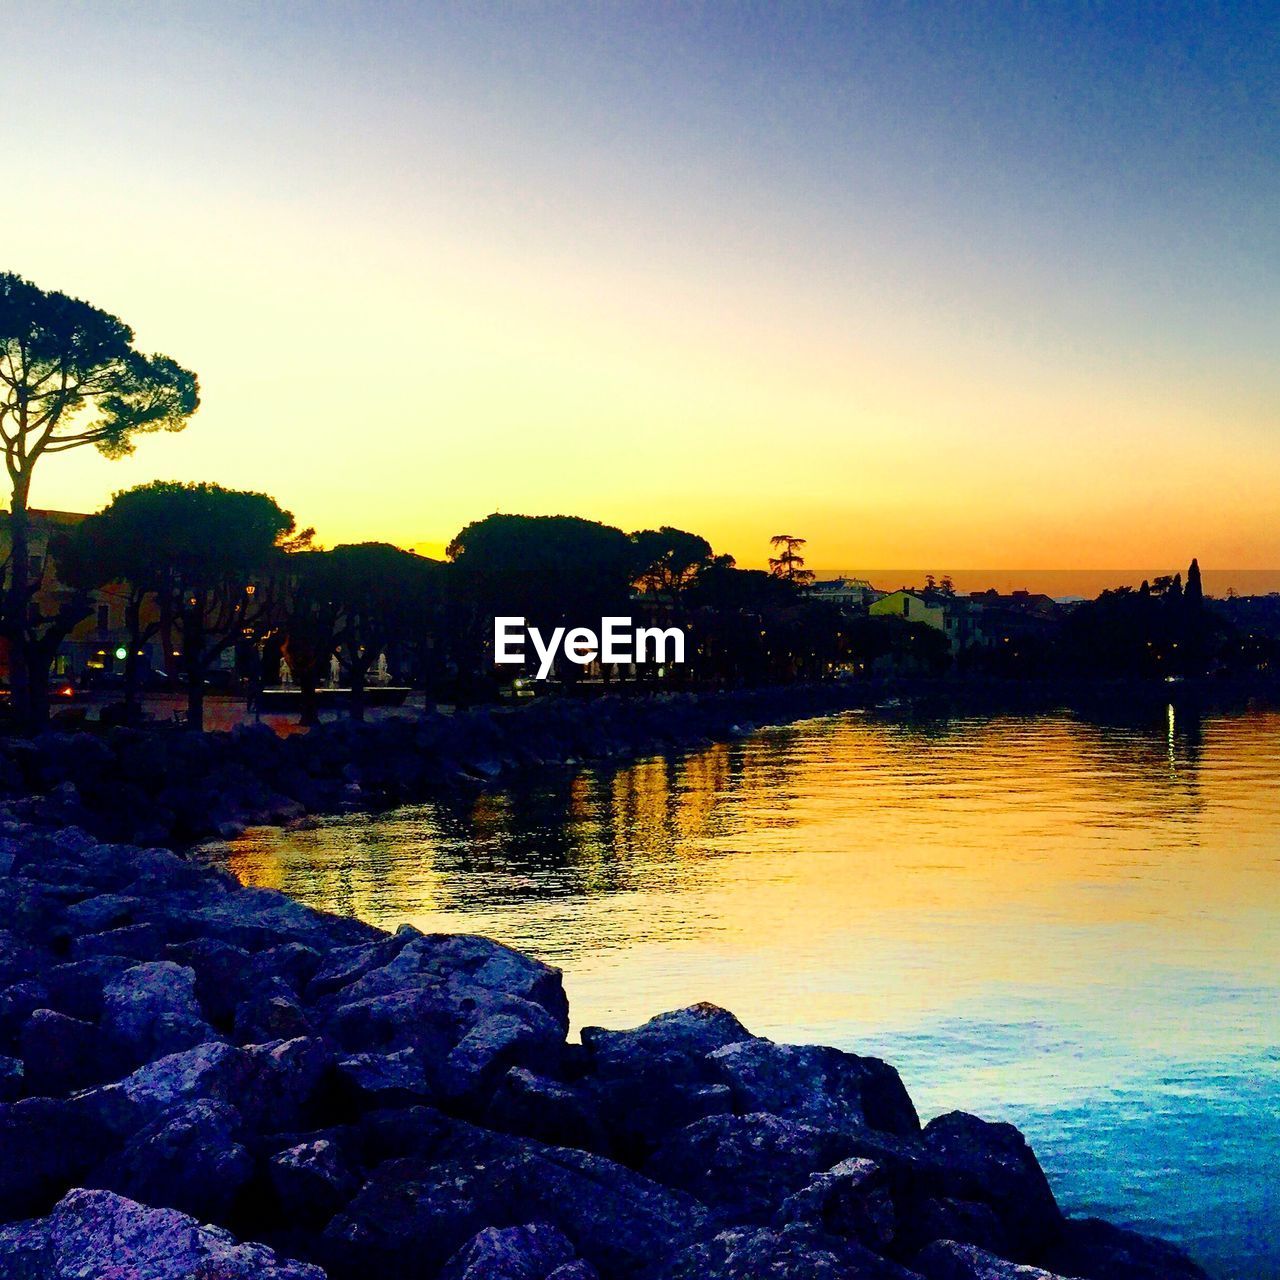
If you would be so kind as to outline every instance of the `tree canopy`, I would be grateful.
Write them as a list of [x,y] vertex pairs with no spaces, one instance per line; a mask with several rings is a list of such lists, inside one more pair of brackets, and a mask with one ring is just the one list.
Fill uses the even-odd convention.
[[34,729],[46,710],[43,690],[51,648],[48,631],[28,607],[38,583],[32,583],[29,564],[28,504],[34,470],[42,457],[92,445],[109,458],[131,453],[137,433],[181,430],[199,405],[197,377],[167,355],[146,355],[135,348],[133,331],[117,317],[63,293],[45,290],[14,273],[0,273],[0,442],[10,483],[9,554],[4,568],[4,589],[0,599],[0,632],[9,642],[14,702],[21,718]]
[[55,291],[45,291],[14,273],[0,273],[0,435],[11,480],[27,475],[41,456],[92,445],[111,458],[131,452],[137,432],[181,430],[199,405],[197,377],[168,356],[143,354],[135,348],[133,331],[120,319],[83,301]]

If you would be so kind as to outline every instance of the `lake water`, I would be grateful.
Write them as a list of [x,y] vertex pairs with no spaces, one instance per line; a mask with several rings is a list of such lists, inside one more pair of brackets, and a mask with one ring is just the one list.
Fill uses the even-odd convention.
[[591,769],[466,800],[330,820],[311,832],[256,831],[234,845],[231,866],[244,881],[281,888],[306,902],[381,924],[484,933],[563,966],[575,1024],[633,1025],[659,1011],[706,999],[732,1009],[751,1030],[783,1041],[827,1043],[884,1057],[898,1067],[924,1118],[955,1107],[1016,1123],[1027,1133],[1068,1211],[1098,1213],[1183,1242],[1222,1280],[1280,1277],[1276,1160],[1280,1153],[1280,715],[1267,712],[1191,720],[1170,710],[1141,724],[1101,726],[1062,716],[904,724],[853,713],[760,732],[739,742],[617,769]]

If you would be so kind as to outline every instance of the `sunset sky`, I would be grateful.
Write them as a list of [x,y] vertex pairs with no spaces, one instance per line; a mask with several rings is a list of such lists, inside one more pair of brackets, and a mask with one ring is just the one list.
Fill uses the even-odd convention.
[[577,513],[631,528],[668,523],[698,530],[745,565],[762,563],[772,532],[806,534],[813,564],[1074,567],[1185,564],[1275,569],[1280,550],[1280,8],[1266,5],[532,4],[61,4],[6,5],[3,267],[99,304],[200,375],[205,403],[184,435],[146,439],[125,463],[80,453],[48,460],[37,474],[34,504],[89,511],[120,489],[155,478],[206,479],[270,492],[329,543],[377,537],[437,554],[460,526],[493,510]]

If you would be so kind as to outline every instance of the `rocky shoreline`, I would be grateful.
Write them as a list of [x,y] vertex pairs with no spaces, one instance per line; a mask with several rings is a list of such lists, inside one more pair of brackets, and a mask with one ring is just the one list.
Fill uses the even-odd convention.
[[0,1280],[67,1280],[71,1277],[344,1280],[374,1275],[432,1280],[791,1280],[837,1278],[1180,1280],[1205,1274],[1175,1248],[1097,1221],[1064,1218],[1031,1150],[1014,1128],[955,1113],[922,1125],[895,1071],[882,1062],[822,1047],[774,1045],[710,1004],[666,1014],[630,1032],[587,1029],[572,1043],[560,972],[484,938],[383,931],[323,914],[194,862],[174,849],[255,824],[300,822],[313,813],[405,803],[445,788],[483,786],[532,770],[682,749],[873,701],[874,692],[829,685],[635,700],[546,701],[505,713],[484,710],[325,728],[285,740],[260,727],[217,736],[126,730],[0,742]]
[[252,889],[166,849],[107,843],[75,827],[42,831],[8,818],[0,833],[0,1278],[31,1279],[364,1280],[729,1280],[838,1278],[1188,1280],[1205,1274],[1175,1248],[1101,1222],[1064,1217],[1030,1148],[1014,1128],[954,1112],[922,1124],[893,1067],[832,1048],[783,1046],[750,1034],[732,1014],[707,1004],[663,1015],[634,1030],[587,1029],[572,1043],[560,972],[484,938],[380,931],[355,920],[323,915],[271,890]]
[[622,761],[656,753],[693,749],[742,736],[756,729],[857,708],[882,708],[885,715],[1035,714],[1068,706],[1104,719],[1162,714],[1172,698],[1189,709],[1280,703],[1276,682],[1242,685],[1218,680],[1172,686],[1107,682],[914,681],[798,684],[719,692],[540,699],[513,709],[480,708],[358,724],[340,720],[284,739],[262,724],[224,733],[194,734],[171,728],[44,734],[34,739],[0,738],[0,819],[51,831],[75,825],[103,839],[180,849],[202,840],[232,837],[252,825],[285,825],[315,814],[388,807],[424,799],[445,790],[486,786],[551,768]]
[[50,830],[76,825],[104,839],[180,848],[203,839],[234,836],[250,825],[282,825],[309,815],[361,808],[382,808],[423,799],[444,789],[490,785],[523,773],[593,761],[620,761],[655,752],[688,749],[743,735],[764,724],[780,724],[867,704],[868,688],[829,683],[704,694],[540,700],[511,709],[475,708],[457,712],[356,723],[340,721],[281,739],[267,726],[246,726],[228,733],[192,734],[172,729],[113,729],[100,733],[45,734],[33,739],[0,739],[0,818]]

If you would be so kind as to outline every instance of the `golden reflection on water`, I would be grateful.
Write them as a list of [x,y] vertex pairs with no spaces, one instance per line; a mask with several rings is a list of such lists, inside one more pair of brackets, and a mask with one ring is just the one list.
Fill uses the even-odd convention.
[[[244,882],[279,888],[312,904],[393,927],[405,919],[425,929],[482,931],[563,964],[578,1021],[634,1021],[678,1002],[713,997],[766,1033],[848,1039],[858,1029],[878,1032],[1006,989],[1031,1002],[1097,1000],[1092,1019],[1114,1034],[1158,1047],[1179,1007],[1134,995],[1195,968],[1251,986],[1275,982],[1280,945],[1273,897],[1280,824],[1277,716],[1258,715],[1149,729],[1102,727],[1067,718],[970,720],[929,727],[885,723],[852,715],[763,732],[681,758],[648,760],[614,771],[584,770],[554,783],[326,822],[311,832],[255,831],[231,848],[230,866]],[[1248,1037],[1260,1028],[1245,1025],[1215,1031]]]
[[392,928],[406,919],[424,930],[480,932],[532,951],[564,968],[575,1024],[633,1025],[656,1012],[707,998],[734,1010],[752,1030],[783,1040],[828,1042],[890,1058],[926,1115],[955,1105],[1023,1123],[1068,1202],[1183,1238],[1232,1278],[1280,1275],[1280,1259],[1262,1226],[1280,1209],[1258,1144],[1280,1139],[1280,926],[1280,714],[1198,719],[1169,710],[1145,723],[1100,725],[1065,716],[904,724],[853,714],[759,732],[740,742],[612,770],[583,769],[549,781],[371,816],[334,817],[310,832],[253,831],[229,848],[230,867],[243,882],[279,888],[311,904]]

